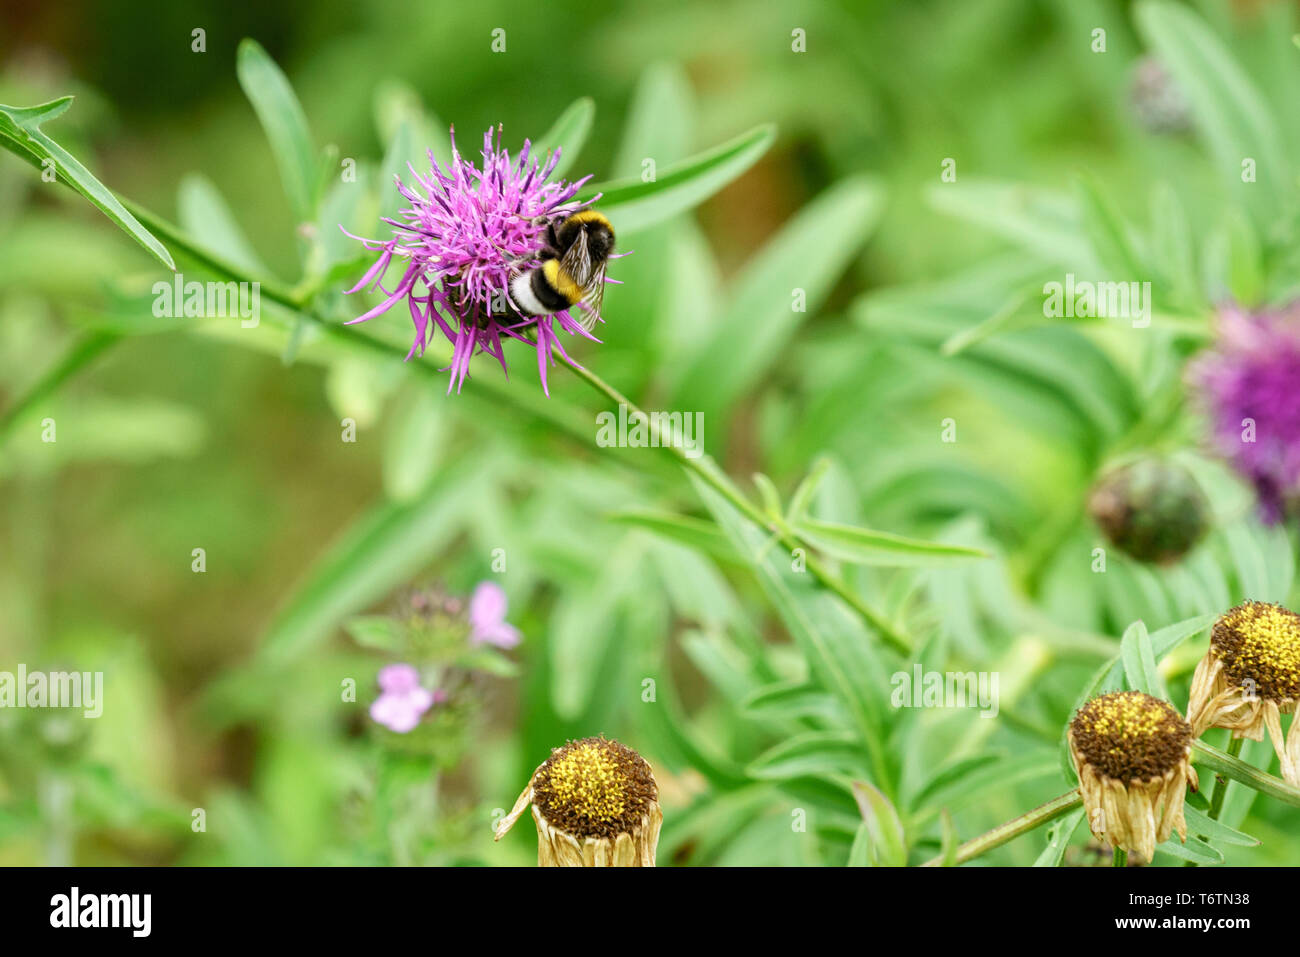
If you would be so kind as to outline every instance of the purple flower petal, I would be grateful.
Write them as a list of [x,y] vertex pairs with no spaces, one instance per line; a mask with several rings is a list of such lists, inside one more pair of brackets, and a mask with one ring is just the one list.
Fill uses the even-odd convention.
[[1198,388],[1211,420],[1214,446],[1256,489],[1262,517],[1267,523],[1279,521],[1300,497],[1300,301],[1279,310],[1249,314],[1233,304],[1220,309],[1217,344],[1192,363],[1189,378]]
[[496,582],[484,581],[477,586],[470,600],[469,609],[469,621],[473,628],[489,627],[503,622],[507,611],[508,601],[504,590]]
[[399,694],[408,692],[419,687],[419,673],[414,667],[408,664],[400,663],[387,666],[380,670],[378,677],[378,684],[385,693]]
[[502,648],[512,648],[518,645],[522,639],[522,635],[519,630],[505,622],[501,622],[473,630],[470,641],[474,644],[489,644]]

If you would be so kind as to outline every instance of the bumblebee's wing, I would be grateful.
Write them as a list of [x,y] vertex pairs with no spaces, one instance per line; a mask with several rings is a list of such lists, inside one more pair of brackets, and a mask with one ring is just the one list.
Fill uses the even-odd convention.
[[584,289],[588,286],[593,269],[593,265],[588,247],[586,230],[580,230],[575,240],[560,258],[560,268],[580,287]]
[[559,268],[567,274],[582,291],[582,297],[579,302],[584,308],[584,313],[578,322],[585,330],[590,331],[595,325],[603,300],[607,259],[593,262],[588,248],[587,235],[584,229],[560,259]]
[[594,267],[588,283],[583,286],[584,294],[581,303],[584,308],[584,313],[579,322],[583,329],[589,332],[594,327],[602,308],[605,285],[606,261],[602,261]]

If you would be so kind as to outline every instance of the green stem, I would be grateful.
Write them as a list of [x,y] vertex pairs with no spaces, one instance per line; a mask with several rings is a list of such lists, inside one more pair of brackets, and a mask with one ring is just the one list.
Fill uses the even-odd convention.
[[[1213,820],[1217,820],[1222,810],[1228,788],[1228,781],[1224,773],[1215,773],[1214,783],[1208,817]],[[1226,755],[1233,759],[1238,759],[1244,744],[1244,738],[1238,738],[1230,736]],[[1198,867],[1197,861],[1186,861],[1184,867]],[[1208,841],[1207,835],[1196,835],[1202,841]]]
[[[1215,775],[1215,786],[1212,794],[1211,803],[1208,815],[1212,820],[1218,820],[1224,804],[1228,787],[1228,780],[1221,772]],[[1245,738],[1230,737],[1226,754],[1234,759],[1238,759],[1244,745]]]
[[1284,781],[1260,770],[1232,755],[1209,745],[1201,739],[1192,743],[1196,763],[1241,783],[1261,793],[1294,807],[1300,807],[1300,789],[1291,786]]
[[308,301],[277,281],[253,277],[220,256],[194,243],[180,228],[133,201],[119,196],[119,200],[130,213],[153,233],[160,238],[184,251],[190,259],[207,268],[236,280],[259,283],[260,295],[290,309],[302,312],[315,321],[322,322],[319,318],[307,310]]
[[1123,868],[1127,867],[1127,851],[1118,847],[1113,847],[1113,861],[1112,866],[1118,868]]
[[[773,533],[778,541],[788,549],[801,548],[808,552],[807,544],[780,522],[766,514],[704,463],[711,460],[706,457],[694,458],[687,455],[677,442],[661,441],[657,423],[628,398],[593,372],[575,363],[556,350],[552,350],[553,356],[568,369],[615,404],[627,406],[630,415],[639,416],[651,430],[654,445],[665,450],[721,495],[754,524]],[[887,644],[904,655],[911,651],[910,644],[883,615],[868,605],[837,576],[824,566],[814,555],[806,554],[805,566],[823,585],[842,599],[872,626]]]
[[[1082,803],[1082,798],[1077,788],[1066,793],[963,844],[957,849],[955,864],[965,863],[1055,819],[1072,810]],[[927,862],[924,866],[942,866],[944,860],[942,855]]]

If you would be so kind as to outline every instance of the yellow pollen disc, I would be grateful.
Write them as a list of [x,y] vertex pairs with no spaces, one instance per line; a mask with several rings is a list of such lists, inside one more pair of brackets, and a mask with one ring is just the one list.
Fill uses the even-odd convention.
[[1255,692],[1263,699],[1284,700],[1300,698],[1300,616],[1279,605],[1251,601],[1243,603],[1224,614],[1215,625],[1212,634],[1212,646],[1215,653],[1224,663],[1225,671],[1234,683],[1253,684]]
[[534,804],[550,825],[578,837],[612,838],[640,827],[658,793],[649,764],[634,751],[601,736],[572,742],[554,751],[538,770],[532,782]]
[[1162,775],[1184,759],[1191,734],[1189,725],[1169,704],[1140,692],[1131,691],[1107,694],[1091,700],[1080,709],[1071,724],[1070,731],[1076,746],[1088,762],[1106,776],[1122,781],[1147,780]]
[[557,801],[567,804],[572,811],[592,821],[610,821],[622,815],[625,809],[624,782],[620,768],[606,751],[591,745],[582,745],[561,756],[550,768],[550,788]]

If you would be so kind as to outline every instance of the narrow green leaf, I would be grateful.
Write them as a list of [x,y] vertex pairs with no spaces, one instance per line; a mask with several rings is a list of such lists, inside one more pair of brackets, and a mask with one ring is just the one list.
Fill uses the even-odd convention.
[[344,623],[344,628],[357,644],[363,647],[394,653],[401,652],[403,631],[395,620],[386,616],[355,616]]
[[692,475],[693,484],[740,554],[749,558],[765,591],[821,682],[843,703],[872,754],[874,768],[878,772],[885,767],[881,705],[877,697],[889,686],[881,662],[876,658],[871,640],[861,623],[836,597],[818,586],[811,575],[794,573],[786,556],[772,553],[766,536],[736,512],[733,507],[706,483]]
[[988,553],[976,548],[914,539],[879,531],[804,517],[795,527],[799,535],[821,550],[839,559],[858,564],[899,567],[940,565],[989,557]]
[[1084,817],[1084,811],[1079,809],[1054,822],[1049,831],[1047,846],[1034,862],[1033,867],[1056,867],[1060,866],[1069,843]]
[[1155,659],[1159,661],[1174,650],[1185,640],[1210,628],[1218,616],[1212,613],[1194,617],[1168,626],[1151,633],[1150,641]]
[[607,521],[643,528],[669,539],[706,552],[714,557],[733,563],[738,560],[738,556],[724,533],[713,522],[698,518],[645,508],[631,508],[605,514]]
[[817,491],[832,466],[832,459],[823,456],[815,462],[792,496],[786,515],[787,521],[797,524],[807,516]]
[[600,194],[599,207],[610,219],[620,234],[632,233],[668,219],[701,203],[748,170],[770,147],[775,137],[774,127],[764,124],[728,142],[659,171],[652,182],[634,178],[587,186],[579,194],[579,199],[590,199]]
[[954,786],[958,786],[975,771],[1002,760],[1002,756],[997,754],[983,754],[956,760],[939,769],[921,788],[908,804],[915,811],[922,810],[935,803],[936,796],[940,801],[949,800],[960,792],[954,790]]
[[406,163],[414,161],[411,126],[404,120],[399,123],[396,131],[390,141],[381,165],[377,184],[380,198],[380,208],[381,218],[393,218],[406,201],[395,185],[399,177],[404,183],[411,179]]
[[45,133],[40,127],[44,122],[56,118],[70,107],[73,97],[67,96],[32,107],[16,107],[0,105],[0,144],[42,171],[46,168],[46,161],[52,162],[56,174],[137,241],[165,266],[174,271],[175,266],[170,254],[158,239],[124,208],[121,202],[73,156]]
[[293,215],[299,223],[313,221],[320,173],[316,151],[312,144],[305,114],[285,74],[255,40],[246,37],[239,45],[236,68],[238,80],[256,113],[270,144]]
[[1080,214],[1076,202],[1066,194],[1021,184],[992,181],[935,184],[926,194],[931,205],[942,212],[964,220],[1013,242],[1037,258],[1076,269],[1089,271],[1097,265],[1089,245],[1081,234]]
[[884,207],[884,189],[871,177],[854,176],[835,184],[802,210],[753,258],[738,278],[727,310],[713,328],[709,339],[679,375],[679,401],[684,407],[704,409],[707,417],[726,408],[760,380],[772,366],[803,321],[816,314],[845,269],[855,259],[876,226]]
[[676,614],[683,619],[699,622],[710,630],[720,632],[743,619],[739,606],[730,587],[713,562],[698,551],[670,541],[657,540],[649,543],[648,552],[662,582],[664,596]]
[[929,817],[937,809],[945,807],[955,811],[995,793],[1002,792],[1016,782],[1054,775],[1059,770],[1051,752],[1036,749],[1008,757],[998,756],[994,761],[972,760],[965,768],[964,774],[954,776],[942,775],[943,781],[936,780],[914,803],[918,816]]
[[1209,234],[1203,248],[1203,267],[1205,292],[1214,300],[1229,298],[1248,306],[1258,303],[1265,281],[1265,269],[1260,239],[1239,208],[1232,208],[1227,212],[1223,223]]
[[595,102],[589,97],[582,97],[573,102],[557,119],[550,129],[534,142],[530,154],[541,162],[548,152],[559,149],[560,155],[552,175],[552,179],[559,179],[573,165],[589,135],[595,115]]
[[628,110],[617,156],[611,168],[615,177],[639,177],[645,168],[645,162],[648,158],[662,167],[686,158],[693,122],[694,107],[688,78],[680,65],[675,63],[655,63],[647,67],[638,79]]
[[761,687],[746,697],[740,704],[745,714],[753,718],[770,720],[800,718],[816,718],[840,723],[848,717],[835,698],[816,685],[804,682],[782,682]]
[[384,441],[382,465],[384,489],[392,501],[405,502],[416,500],[427,489],[442,461],[448,411],[444,397],[432,383],[423,380],[412,382],[397,397],[391,408]]
[[1202,301],[1195,257],[1195,246],[1185,210],[1177,192],[1169,183],[1162,181],[1154,188],[1151,199],[1151,245],[1156,267],[1160,270],[1171,290],[1176,304],[1184,308],[1197,308]]
[[56,393],[60,386],[121,340],[121,335],[105,332],[88,332],[76,338],[62,357],[23,394],[10,402],[0,414],[0,446],[2,446],[13,426],[34,407]]
[[[451,160],[451,147],[448,124],[426,108],[417,92],[406,83],[392,79],[379,83],[374,96],[374,113],[376,127],[380,142],[392,144],[403,124],[410,130],[409,150],[399,155],[395,169],[405,180],[409,179],[408,162],[417,170],[421,170],[428,165],[427,153],[431,150],[436,160],[445,167]],[[390,177],[383,185],[391,187],[392,181]]]
[[1268,557],[1264,550],[1264,545],[1259,536],[1246,522],[1231,522],[1223,528],[1222,533],[1228,545],[1230,555],[1236,572],[1238,591],[1242,597],[1264,601],[1284,601],[1287,594],[1271,594]]
[[946,808],[941,811],[940,819],[941,823],[941,867],[955,867],[958,863],[957,857],[959,845],[956,828],[951,815]]
[[854,795],[870,834],[873,848],[876,853],[876,862],[881,866],[907,866],[907,847],[904,829],[898,813],[889,800],[873,785],[864,781],[854,781],[852,785]]
[[1139,620],[1130,625],[1126,630],[1121,640],[1121,658],[1129,685],[1134,690],[1140,691],[1163,700],[1165,696],[1163,682],[1157,670],[1150,637],[1144,623]]
[[180,226],[214,252],[233,265],[241,267],[258,276],[266,275],[269,271],[259,258],[216,186],[203,174],[191,173],[182,178],[178,192],[178,216]]
[[1039,290],[1035,288],[1020,290],[1012,294],[1010,298],[990,316],[949,336],[940,347],[941,355],[954,356],[998,334],[1029,327],[1048,321],[1045,317],[1041,299],[1035,295]]
[[1185,818],[1189,831],[1209,840],[1240,846],[1257,846],[1261,843],[1259,839],[1235,829],[1211,817],[1192,806],[1185,806],[1184,810]]
[[866,755],[856,735],[850,732],[834,731],[830,732],[812,732],[793,736],[767,750],[747,766],[746,771],[752,777],[765,780],[779,780],[804,776],[823,776],[833,778],[840,775],[860,775],[865,772]]
[[475,670],[479,670],[500,678],[511,678],[518,677],[522,672],[520,665],[495,648],[484,646],[473,650],[464,661],[464,666]]
[[550,696],[556,713],[568,720],[575,720],[591,705],[600,688],[599,676],[613,645],[612,639],[618,632],[620,606],[635,588],[640,596],[639,585],[646,577],[644,548],[628,537],[608,557],[597,577],[582,587],[568,589],[557,605],[550,623],[549,636]]
[[1130,282],[1149,279],[1140,255],[1134,246],[1127,226],[1113,207],[1104,197],[1095,181],[1091,177],[1081,176],[1077,182],[1083,230],[1090,242],[1095,256],[1107,279]]
[[766,513],[774,518],[779,518],[783,511],[779,493],[771,479],[763,473],[755,473],[753,479]]
[[871,844],[869,827],[864,819],[859,825],[855,833],[854,841],[851,846],[848,867],[869,867]]
[[1185,843],[1181,843],[1175,836],[1156,846],[1157,851],[1163,852],[1179,859],[1207,865],[1223,864],[1224,860],[1222,853],[1215,848],[1190,835]]
[[[1195,119],[1222,176],[1241,200],[1254,211],[1260,224],[1276,221],[1280,205],[1287,205],[1292,177],[1278,131],[1266,102],[1252,81],[1204,20],[1194,10],[1167,0],[1145,0],[1136,7],[1136,20],[1139,31],[1161,60],[1191,104]],[[1254,166],[1253,182],[1243,179],[1243,162],[1250,160]]]

